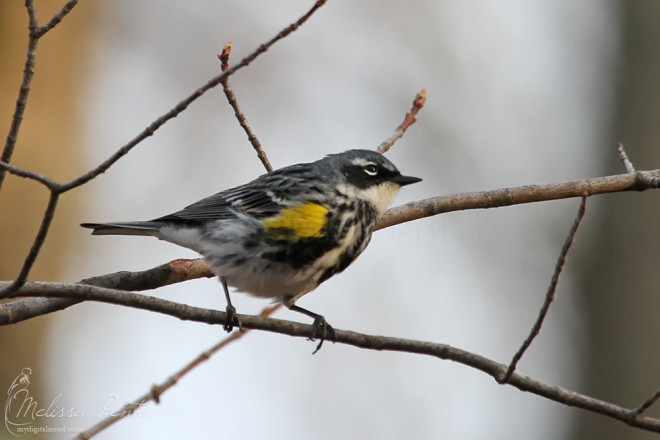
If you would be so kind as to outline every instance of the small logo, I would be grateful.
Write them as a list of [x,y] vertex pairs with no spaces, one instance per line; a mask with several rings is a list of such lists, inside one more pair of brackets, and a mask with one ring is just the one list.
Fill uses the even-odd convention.
[[[4,411],[5,426],[9,433],[15,436],[21,436],[26,433],[78,432],[79,428],[67,428],[61,419],[57,425],[53,423],[56,419],[79,417],[86,415],[85,411],[64,407],[59,403],[62,397],[61,393],[55,396],[48,406],[40,406],[37,401],[31,394],[29,388],[31,384],[30,377],[32,371],[30,367],[25,367],[8,388]],[[47,421],[51,423],[42,423]]]
[[30,381],[29,377],[32,371],[29,367],[25,367],[8,388],[4,414],[5,416],[5,425],[8,431],[14,435],[18,435],[17,428],[30,425],[35,421],[23,416],[28,414],[29,408],[32,407],[33,402],[32,398],[29,394],[29,389]]
[[70,426],[71,420],[76,419],[78,423],[85,423],[81,418],[89,416],[85,421],[90,422],[89,418],[95,415],[97,419],[106,418],[137,417],[145,416],[144,402],[129,403],[122,406],[120,397],[114,393],[107,394],[100,403],[98,411],[89,412],[72,407],[64,406],[62,393],[57,394],[47,405],[40,405],[30,391],[32,369],[26,366],[16,377],[7,390],[7,396],[4,408],[4,418],[5,426],[10,434],[19,437],[26,433],[33,434],[62,432],[60,433],[79,433],[83,431],[79,426]]

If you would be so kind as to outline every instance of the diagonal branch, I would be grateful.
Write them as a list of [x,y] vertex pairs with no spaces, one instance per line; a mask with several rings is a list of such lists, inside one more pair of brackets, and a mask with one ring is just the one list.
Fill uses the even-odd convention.
[[551,304],[554,300],[556,296],[556,291],[560,275],[564,269],[568,253],[574,241],[578,229],[585,214],[587,197],[582,197],[578,212],[562,248],[549,286],[545,298],[545,300],[539,312],[537,319],[532,327],[529,334],[519,349],[514,355],[508,367],[506,374],[502,379],[502,383],[508,383],[518,363],[535,338],[540,334],[540,330],[549,310]]
[[285,28],[269,41],[261,45],[238,63],[210,80],[187,97],[181,101],[173,108],[154,121],[134,138],[95,168],[62,186],[64,192],[82,185],[88,182],[109,169],[115,163],[146,138],[153,135],[155,131],[171,119],[177,116],[191,104],[209,90],[219,85],[222,81],[248,65],[260,55],[267,51],[271,46],[297,29],[310,18],[313,13],[324,4],[326,0],[318,0],[311,9],[298,20]]
[[54,216],[59,196],[57,192],[51,191],[50,197],[39,229],[17,278],[5,288],[0,289],[0,298],[9,298],[13,292],[15,292],[23,286],[45,240]]
[[59,188],[59,184],[47,177],[38,173],[20,168],[5,162],[0,161],[0,172],[8,171],[11,174],[21,177],[33,180],[42,184],[51,190],[56,190]]
[[[255,150],[259,159],[267,172],[271,172],[273,169],[271,164],[257,137],[252,130],[248,123],[246,118],[239,105],[235,95],[231,87],[228,82],[228,78],[224,78],[221,83],[228,102],[234,111],[235,116],[246,134],[250,143]],[[230,42],[224,46],[222,53],[217,56],[221,62],[221,67],[223,71],[227,71],[229,56],[231,51],[232,43]]]
[[[220,350],[229,344],[241,338],[249,332],[249,329],[242,332],[234,332],[212,347],[202,353],[169,378],[164,382],[160,384],[152,386],[149,392],[131,402],[124,405],[119,411],[115,411],[110,415],[86,431],[78,435],[76,439],[89,439],[118,421],[136,411],[143,405],[150,401],[160,403],[160,396],[166,391],[179,382],[183,377]],[[282,306],[281,303],[264,309],[259,316],[264,317],[268,317]]]
[[394,135],[382,143],[377,149],[379,153],[383,154],[389,150],[398,139],[402,137],[405,132],[410,126],[416,122],[416,116],[419,111],[423,107],[426,100],[426,90],[422,89],[415,97],[411,110],[405,114],[404,120],[395,131]]
[[646,400],[638,407],[634,409],[630,412],[630,417],[635,418],[639,416],[646,411],[657,402],[660,397],[660,389],[658,389]]

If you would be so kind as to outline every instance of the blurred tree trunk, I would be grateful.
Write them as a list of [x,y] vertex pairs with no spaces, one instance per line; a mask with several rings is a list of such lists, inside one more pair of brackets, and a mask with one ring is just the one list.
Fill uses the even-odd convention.
[[[591,202],[592,210],[586,214],[598,216],[597,227],[590,231],[593,239],[580,267],[584,312],[589,333],[586,338],[584,385],[581,391],[629,408],[636,407],[660,387],[660,273],[658,258],[660,251],[660,196],[654,192],[627,194],[604,197],[596,203]],[[624,143],[630,159],[637,169],[660,169],[660,2],[652,0],[622,1],[623,23],[622,54],[620,65],[619,102],[612,134],[612,145],[606,145],[605,154],[612,157],[607,173],[623,173],[624,169],[612,151],[617,140]],[[597,415],[581,413],[577,419],[573,437],[577,439],[640,439],[657,438],[657,434],[640,431]],[[648,414],[660,416],[660,405],[655,405]]]
[[[77,111],[77,103],[84,84],[85,62],[79,55],[90,52],[80,48],[88,41],[85,37],[94,24],[90,18],[93,7],[88,5],[80,5],[55,28],[42,39],[37,50],[36,66],[26,112],[12,160],[15,165],[44,174],[57,180],[65,180],[81,170],[82,165],[74,159],[80,157],[81,112]],[[0,192],[0,265],[0,280],[10,280],[16,277],[38,229],[48,198],[48,191],[34,182],[7,174]],[[3,147],[10,125],[22,76],[28,38],[28,17],[23,1],[0,1],[0,99],[0,131]],[[0,337],[0,348],[2,352],[0,367],[0,390],[6,390],[24,367],[32,367],[31,392],[40,404],[38,392],[43,382],[38,376],[46,370],[40,355],[46,339],[49,317],[43,317],[34,320],[1,328]],[[67,253],[75,249],[65,231],[69,228],[67,222],[77,223],[75,192],[62,197],[54,223],[42,252],[29,279],[58,280],[60,271],[68,259]],[[36,11],[40,24],[44,24],[65,2],[36,1]],[[2,428],[0,438],[14,438]]]

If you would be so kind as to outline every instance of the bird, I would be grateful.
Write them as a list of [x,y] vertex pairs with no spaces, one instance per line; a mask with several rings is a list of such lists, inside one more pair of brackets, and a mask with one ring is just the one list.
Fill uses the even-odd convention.
[[291,165],[260,176],[248,183],[216,193],[171,214],[147,221],[96,223],[82,223],[81,227],[93,229],[92,235],[126,235],[151,236],[195,251],[201,255],[222,284],[227,304],[225,331],[230,332],[235,321],[240,325],[227,286],[251,295],[280,301],[289,309],[306,315],[314,320],[310,340],[320,339],[317,352],[327,337],[335,341],[335,331],[326,321],[324,316],[298,306],[297,301],[334,275],[346,269],[367,247],[379,218],[387,209],[401,187],[418,182],[423,179],[403,175],[391,161],[378,152],[364,149],[354,149],[340,153],[330,154],[314,162]]

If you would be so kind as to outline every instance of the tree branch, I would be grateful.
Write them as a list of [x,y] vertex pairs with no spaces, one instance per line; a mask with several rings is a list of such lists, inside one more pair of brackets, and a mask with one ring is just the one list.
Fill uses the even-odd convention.
[[[639,171],[635,173],[610,176],[554,184],[532,185],[488,191],[456,194],[431,198],[406,204],[387,211],[376,226],[378,230],[417,219],[460,210],[493,208],[527,203],[626,191],[639,191],[656,186],[646,186],[642,183],[649,180],[640,179],[639,175],[655,177],[660,174],[660,170]],[[42,301],[35,305],[40,312],[30,313],[30,308],[23,303],[14,305],[12,310],[8,305],[0,306],[0,325],[10,324],[62,309],[74,304],[53,299],[52,308]],[[102,286],[122,289],[121,284],[111,283]],[[142,290],[134,287],[129,287],[124,290]],[[160,287],[165,284],[158,285],[154,284],[150,288]],[[145,276],[135,273],[136,279]],[[110,277],[114,278],[113,274],[98,278]],[[0,287],[0,294],[6,291]],[[213,276],[208,271],[207,276]]]
[[311,9],[298,20],[285,28],[269,41],[261,45],[238,63],[220,74],[214,77],[201,87],[196,90],[186,98],[181,101],[173,108],[158,118],[128,143],[120,148],[116,152],[94,169],[63,185],[62,186],[64,192],[82,185],[108,170],[111,166],[138,144],[151,135],[159,128],[171,119],[177,116],[206,92],[220,84],[224,80],[239,70],[247,66],[260,55],[267,51],[271,46],[297,29],[310,18],[313,13],[325,3],[325,0],[318,0]]
[[[0,161],[9,164],[13,154],[17,140],[20,127],[22,123],[27,103],[34,71],[38,38],[35,34],[37,25],[36,16],[34,9],[34,5],[32,0],[26,0],[25,4],[28,12],[30,30],[27,51],[23,71],[23,76],[10,127],[3,150]],[[6,172],[6,168],[0,167],[0,189],[2,186]]]
[[[176,317],[180,319],[224,326],[227,316],[225,312],[194,307],[144,295],[91,286],[50,283],[26,283],[22,290],[24,295],[73,298],[80,300],[91,300],[157,312]],[[507,366],[473,353],[444,344],[435,343],[399,338],[363,334],[344,330],[336,330],[336,342],[371,350],[401,352],[431,356],[460,363],[488,374],[500,383],[507,372]],[[513,372],[508,384],[520,389],[566,405],[573,406],[604,415],[642,429],[660,433],[660,420],[636,414],[631,410],[588,396],[524,376]],[[245,328],[256,329],[297,337],[308,337],[313,331],[313,326],[295,322],[249,315],[237,315]]]
[[389,150],[398,139],[402,137],[405,132],[410,126],[416,122],[416,115],[423,106],[426,100],[426,90],[422,89],[415,97],[411,110],[405,114],[404,120],[395,131],[394,135],[382,143],[377,149],[379,153],[383,154]]
[[9,298],[13,292],[16,292],[24,284],[44,242],[53,219],[59,196],[58,192],[51,191],[48,203],[41,222],[39,229],[31,247],[24,261],[24,263],[16,279],[6,287],[0,289],[0,298]]
[[573,181],[551,184],[530,185],[487,191],[455,194],[435,197],[413,202],[390,209],[381,218],[376,229],[380,229],[414,220],[449,212],[473,209],[485,209],[537,202],[610,193],[629,191],[641,191],[658,187],[657,181],[660,176],[660,170],[653,170]]
[[[215,277],[213,273],[202,259],[188,260],[179,259],[148,270],[137,272],[130,272],[124,271],[82,280],[76,284],[88,285],[126,291],[141,291],[154,289],[160,287],[193,279]],[[13,324],[42,315],[61,310],[82,302],[80,299],[62,298],[28,297],[5,303],[0,303],[0,326]],[[20,292],[14,296],[21,296]],[[11,283],[5,283],[7,287]],[[0,283],[1,288],[4,283]]]
[[[153,385],[147,393],[131,402],[124,405],[119,411],[115,411],[110,415],[89,429],[84,432],[79,434],[75,439],[87,440],[123,418],[131,414],[147,402],[152,401],[160,404],[160,396],[166,391],[179,382],[181,378],[229,344],[245,336],[250,331],[249,329],[242,332],[235,332],[221,340],[220,342],[202,353],[161,384]],[[270,307],[265,308],[260,315],[262,317],[268,317],[283,305],[280,303]]]
[[26,0],[26,5],[30,21],[30,36],[25,71],[12,123],[5,147],[0,162],[0,189],[5,174],[7,170],[21,176],[39,181],[48,187],[51,191],[49,203],[43,218],[40,228],[16,280],[8,286],[0,290],[0,298],[8,297],[23,284],[29,273],[48,232],[57,203],[60,194],[78,187],[88,182],[107,170],[117,161],[143,140],[152,135],[161,126],[184,110],[193,102],[208,90],[216,86],[223,80],[240,69],[246,66],[276,42],[293,32],[301,25],[320,7],[324,4],[326,0],[318,0],[312,8],[297,21],[284,29],[268,42],[263,44],[237,64],[209,81],[203,86],[153,122],[132,140],[95,168],[73,180],[64,184],[53,183],[50,179],[9,165],[22,119],[29,92],[30,83],[34,69],[34,57],[38,38],[54,26],[75,6],[75,2],[69,1],[59,13],[51,20],[53,26],[42,28],[43,32],[38,36],[36,16],[32,0]]
[[45,25],[41,26],[36,30],[36,34],[37,38],[41,37],[53,28],[59,24],[62,20],[77,4],[79,0],[68,0],[59,12],[54,15]]
[[545,298],[545,300],[539,312],[538,316],[527,337],[519,349],[514,355],[508,367],[505,375],[502,379],[502,383],[507,383],[515,370],[518,363],[535,338],[540,334],[540,330],[549,310],[551,303],[554,301],[559,278],[564,268],[569,250],[573,243],[578,229],[586,212],[586,197],[583,195],[578,211],[577,215],[572,225],[561,251],[549,286]]
[[[235,116],[248,137],[248,140],[256,152],[259,159],[267,172],[273,171],[272,166],[256,135],[254,133],[248,123],[246,118],[239,105],[235,95],[231,87],[228,82],[228,78],[224,78],[221,82],[223,90],[228,102],[234,111]],[[221,67],[223,71],[227,71],[229,56],[231,51],[232,43],[230,42],[224,46],[222,53],[217,56],[221,62]]]

